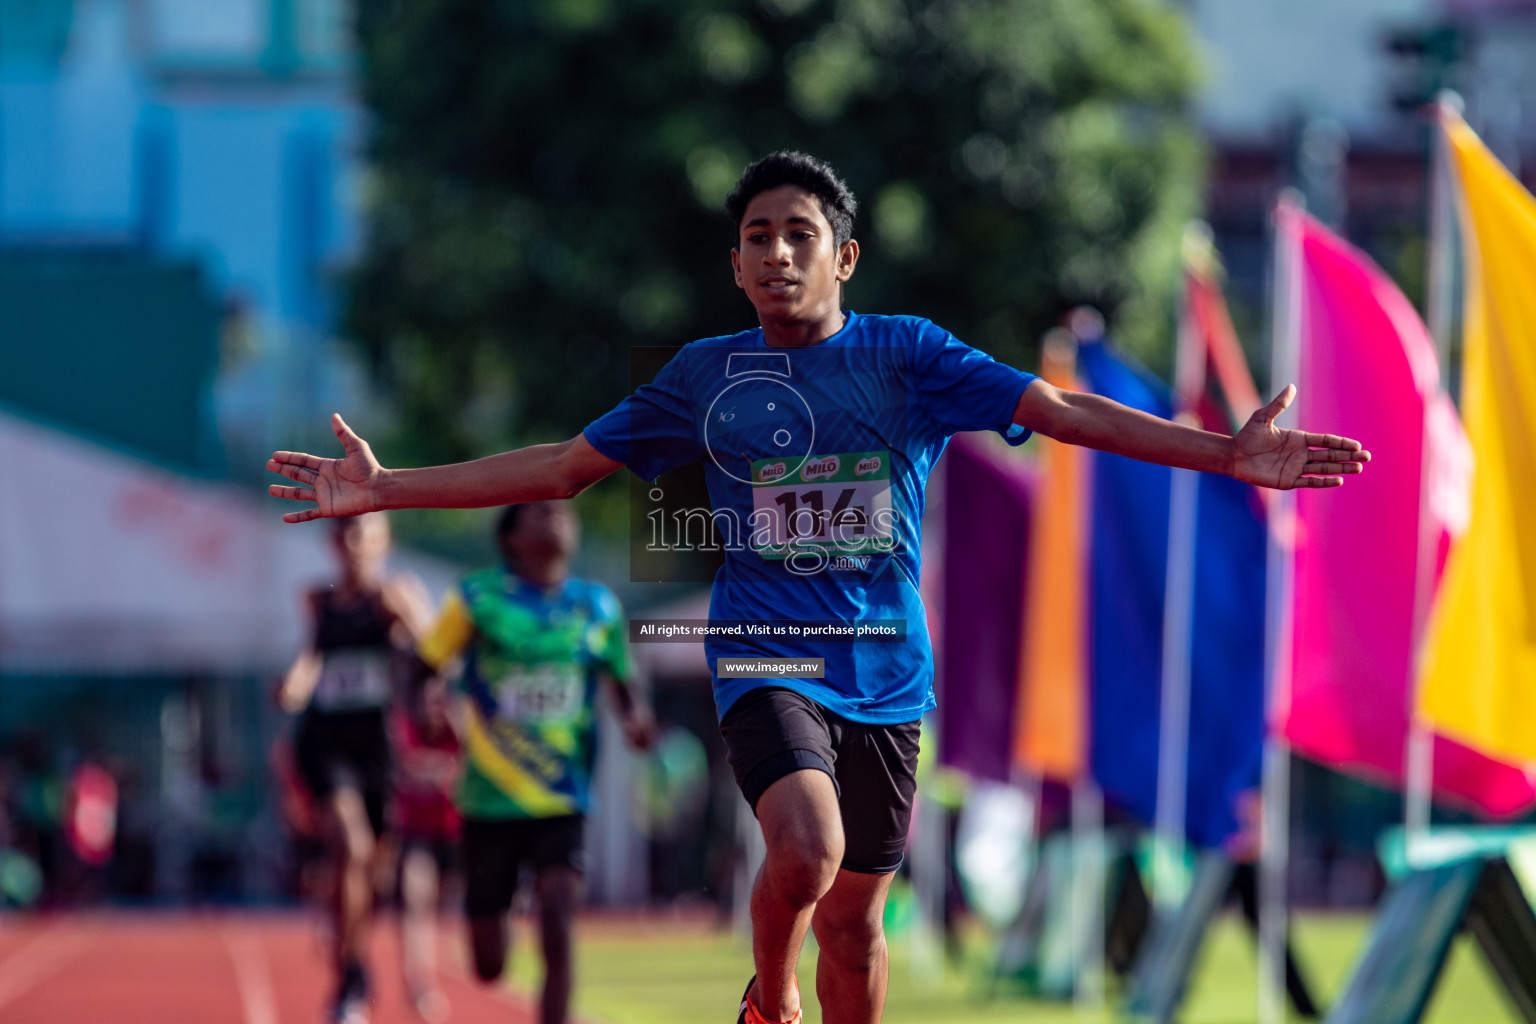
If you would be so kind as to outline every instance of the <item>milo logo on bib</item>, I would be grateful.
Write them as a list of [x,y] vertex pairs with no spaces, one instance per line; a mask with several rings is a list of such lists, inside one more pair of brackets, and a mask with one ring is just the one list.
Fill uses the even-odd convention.
[[828,479],[836,475],[841,465],[841,461],[838,456],[833,455],[814,459],[808,459],[803,465],[800,471],[801,479],[807,482]]
[[890,457],[889,451],[836,453],[809,458],[792,473],[784,460],[761,460],[752,464],[753,500],[751,547],[764,559],[779,560],[815,549],[837,557],[827,564],[837,569],[854,564],[841,557],[893,551],[894,543]]

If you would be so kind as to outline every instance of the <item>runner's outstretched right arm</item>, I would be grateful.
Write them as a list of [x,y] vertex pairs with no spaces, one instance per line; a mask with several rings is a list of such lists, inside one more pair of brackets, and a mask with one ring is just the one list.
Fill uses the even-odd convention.
[[329,459],[303,453],[276,451],[266,466],[300,485],[270,485],[271,495],[297,501],[316,501],[316,506],[283,515],[284,522],[297,523],[324,517],[350,516],[386,508],[473,508],[572,497],[623,465],[597,452],[581,434],[563,443],[531,446],[464,463],[416,469],[394,470],[381,467],[368,445],[335,414],[331,426],[346,450],[343,459]]
[[621,682],[609,673],[602,673],[602,681],[611,698],[627,743],[634,749],[642,751],[649,750],[655,741],[658,730],[653,710],[644,695],[629,683]]

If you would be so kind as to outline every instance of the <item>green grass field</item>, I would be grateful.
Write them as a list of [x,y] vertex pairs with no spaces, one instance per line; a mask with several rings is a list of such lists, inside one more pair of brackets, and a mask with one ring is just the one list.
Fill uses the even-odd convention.
[[[742,938],[697,924],[591,922],[580,935],[577,1012],[592,1024],[727,1024],[734,1021],[739,994],[751,971],[749,950]],[[948,966],[937,984],[921,984],[914,974],[905,938],[893,939],[891,983],[885,1018],[891,1024],[971,1024],[975,1022],[1016,1021],[1043,1024],[1105,1024],[1119,1019],[1112,1011],[1081,1012],[1073,1007],[1006,996],[990,998],[985,947],[975,942],[964,967]],[[1207,942],[1182,1019],[1189,1024],[1244,1024],[1255,1020],[1256,959],[1252,940],[1238,920],[1224,918]],[[1513,1024],[1518,1021],[1470,938],[1461,937],[1425,1019],[1432,1024]],[[1368,921],[1363,915],[1302,915],[1293,929],[1298,955],[1316,994],[1326,1001],[1335,993],[1355,961]],[[514,967],[513,986],[525,992],[539,971],[526,928],[521,929]],[[802,988],[808,995],[814,985],[814,948],[803,959],[800,972]],[[822,1024],[813,1000],[807,999],[806,1024]]]

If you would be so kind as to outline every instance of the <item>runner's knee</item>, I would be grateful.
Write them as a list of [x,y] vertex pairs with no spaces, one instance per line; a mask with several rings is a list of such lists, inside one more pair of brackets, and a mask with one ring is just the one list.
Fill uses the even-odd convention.
[[482,982],[487,984],[497,982],[504,972],[509,945],[508,926],[500,920],[480,920],[472,919],[469,924],[472,954],[476,976]]
[[352,864],[366,864],[372,860],[377,848],[377,843],[370,829],[348,826],[343,833],[344,847],[347,858]]
[[545,923],[541,936],[541,953],[547,968],[562,967],[569,963],[572,951],[572,933],[567,923],[552,927]]
[[361,795],[354,790],[344,787],[338,789],[332,796],[332,817],[342,853],[349,862],[356,864],[365,863],[373,857],[376,847],[376,839],[367,815]]
[[491,960],[484,957],[481,952],[477,951],[474,958],[476,978],[481,982],[487,984],[492,984],[499,981],[504,969],[504,962],[500,960]]
[[580,875],[568,869],[558,868],[541,873],[538,884],[541,944],[546,963],[568,961],[573,935],[573,925],[581,884]]
[[830,776],[820,771],[799,771],[776,782],[760,799],[756,809],[766,845],[765,875],[773,893],[793,906],[804,907],[816,903],[833,885],[845,851],[845,841],[838,809],[837,798]]
[[827,921],[815,932],[822,956],[829,957],[843,970],[868,971],[873,969],[882,961],[885,951],[885,937],[880,916],[858,915],[850,917],[840,916]]
[[832,894],[818,905],[813,922],[813,929],[823,956],[844,971],[869,971],[884,961],[886,948],[883,926],[885,898],[890,880],[890,875],[872,875],[844,872]]
[[793,906],[802,907],[813,905],[825,895],[835,881],[843,853],[840,836],[809,836],[801,843],[786,843],[770,850],[765,867],[774,892],[782,899]]

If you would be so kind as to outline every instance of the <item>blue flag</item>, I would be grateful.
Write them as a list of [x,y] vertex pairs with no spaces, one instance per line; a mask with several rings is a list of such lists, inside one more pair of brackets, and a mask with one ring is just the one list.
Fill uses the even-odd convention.
[[[1171,473],[1167,468],[1095,452],[1091,481],[1090,586],[1091,771],[1110,803],[1146,825],[1153,823],[1157,791],[1163,620],[1166,579]],[[1221,475],[1200,475],[1186,808],[1188,840],[1199,847],[1218,847],[1237,830],[1236,805],[1239,795],[1259,784],[1264,733],[1264,638],[1266,539],[1263,512],[1252,487]],[[1172,411],[1167,387],[1102,344],[1083,344],[1077,366],[1086,386],[1096,393],[1167,419]]]

